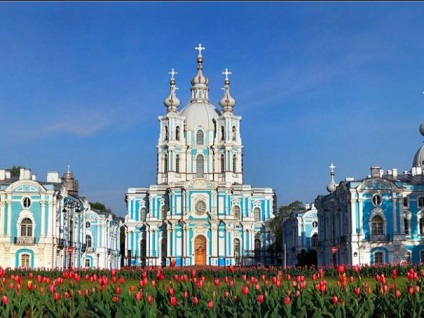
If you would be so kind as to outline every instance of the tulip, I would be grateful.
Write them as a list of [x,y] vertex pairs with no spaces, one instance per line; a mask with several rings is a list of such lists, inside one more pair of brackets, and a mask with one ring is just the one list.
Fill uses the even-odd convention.
[[119,297],[114,295],[113,297],[112,295],[112,301],[116,303],[117,302],[119,301]]
[[153,301],[153,296],[152,295],[148,295],[147,300],[150,305]]
[[242,294],[246,295],[247,293],[248,295],[249,290],[248,285],[247,287],[246,285],[242,287]]
[[5,294],[3,297],[2,295],[2,302],[5,306],[8,302],[8,298]]
[[172,306],[176,306],[177,305],[177,301],[176,297],[170,297],[170,303]]
[[332,303],[334,304],[338,303],[338,297],[337,296],[333,296],[332,299]]
[[61,297],[60,293],[56,292],[54,294],[54,300],[57,301],[61,298]]
[[290,297],[286,296],[285,298],[284,296],[284,303],[287,305],[291,304],[290,303]]
[[134,297],[135,297],[136,301],[140,301],[142,298],[142,294],[140,291],[136,293]]
[[211,300],[209,301],[208,301],[207,305],[209,309],[212,309],[213,307],[213,301]]
[[197,296],[194,296],[192,300],[194,305],[197,305],[199,301]]
[[220,282],[219,278],[217,278],[214,280],[214,284],[217,288],[220,284]]

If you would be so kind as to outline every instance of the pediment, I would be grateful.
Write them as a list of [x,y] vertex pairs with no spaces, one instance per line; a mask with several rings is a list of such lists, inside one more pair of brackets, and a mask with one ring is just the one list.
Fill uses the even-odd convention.
[[360,190],[398,190],[399,188],[397,185],[392,182],[391,181],[379,178],[375,178],[377,179],[371,179],[363,181],[362,185],[360,186]]

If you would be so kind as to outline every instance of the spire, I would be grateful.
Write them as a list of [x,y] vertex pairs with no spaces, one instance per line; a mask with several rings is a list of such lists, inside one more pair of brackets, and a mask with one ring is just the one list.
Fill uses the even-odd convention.
[[335,173],[334,171],[335,165],[334,167],[333,163],[328,167],[330,168],[330,172],[331,180],[327,187],[327,191],[331,193],[335,191],[337,186],[337,185],[334,180]]
[[207,49],[200,44],[194,49],[199,51],[197,58],[197,73],[195,77],[191,81],[192,86],[191,91],[192,93],[191,102],[209,102],[208,93],[209,90],[208,85],[208,79],[204,76],[202,71],[203,69],[203,63],[202,50]]
[[163,103],[167,108],[168,112],[176,112],[177,108],[180,104],[180,100],[177,98],[176,94],[176,90],[179,89],[175,86],[176,82],[174,76],[174,75],[179,74],[172,67],[171,72],[167,73],[171,75],[170,84],[170,95],[165,99]]
[[227,70],[229,69],[225,67],[225,71],[221,74],[225,75],[224,86],[223,91],[224,89],[224,97],[219,101],[219,105],[222,107],[224,112],[232,112],[234,105],[235,107],[236,101],[231,97],[229,89],[230,82],[228,76],[228,75],[233,74]]

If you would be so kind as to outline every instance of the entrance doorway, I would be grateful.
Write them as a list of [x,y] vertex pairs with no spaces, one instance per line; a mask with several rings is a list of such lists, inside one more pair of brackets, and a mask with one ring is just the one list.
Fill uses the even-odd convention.
[[206,265],[206,238],[202,235],[198,235],[195,239],[194,248],[195,246],[195,265]]

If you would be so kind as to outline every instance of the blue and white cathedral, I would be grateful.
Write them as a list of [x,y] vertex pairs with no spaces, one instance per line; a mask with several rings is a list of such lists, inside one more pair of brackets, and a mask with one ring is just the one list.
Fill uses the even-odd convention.
[[276,195],[272,188],[254,188],[250,185],[243,184],[243,147],[240,131],[241,117],[232,113],[236,102],[230,95],[229,69],[224,70],[224,95],[219,102],[220,111],[209,100],[209,82],[203,73],[203,61],[202,51],[206,49],[199,44],[197,60],[197,73],[191,80],[191,100],[179,111],[180,101],[176,95],[176,72],[172,68],[170,83],[170,94],[164,101],[166,114],[159,117],[160,127],[159,140],[157,146],[157,183],[144,188],[129,188],[126,194],[127,214],[125,218],[126,238],[126,265],[151,266],[161,266],[173,264],[179,266],[202,265],[224,266],[234,264],[252,265],[265,263],[262,252],[273,242],[269,229],[269,221],[273,217],[276,204]]

